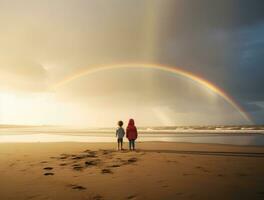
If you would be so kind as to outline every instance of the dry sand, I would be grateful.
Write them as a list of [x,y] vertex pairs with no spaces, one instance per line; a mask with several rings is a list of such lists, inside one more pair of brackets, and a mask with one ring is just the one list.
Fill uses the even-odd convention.
[[115,144],[107,143],[46,143],[24,144],[0,144],[0,200],[13,200],[36,199],[40,200],[49,199],[77,200],[130,199],[159,199],[163,200],[176,199],[264,199],[264,147],[250,147],[219,145],[195,144],[179,143],[146,142],[138,144],[138,151],[134,152],[124,151],[118,153],[115,149]]

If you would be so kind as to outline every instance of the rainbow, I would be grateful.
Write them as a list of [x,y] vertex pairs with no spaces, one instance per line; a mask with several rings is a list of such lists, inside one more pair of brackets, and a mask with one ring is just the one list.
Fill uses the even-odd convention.
[[79,78],[90,74],[102,71],[115,69],[122,68],[144,68],[155,69],[159,70],[176,74],[191,80],[196,83],[208,89],[221,97],[228,102],[231,106],[235,108],[247,122],[251,124],[253,123],[249,115],[244,111],[242,107],[240,107],[238,103],[234,102],[236,101],[222,89],[210,82],[189,72],[176,67],[169,66],[165,65],[150,64],[134,63],[128,63],[130,64],[125,64],[103,65],[97,65],[87,70],[81,71],[71,76],[67,77],[61,81],[55,84],[50,87],[50,90],[55,90],[66,84]]

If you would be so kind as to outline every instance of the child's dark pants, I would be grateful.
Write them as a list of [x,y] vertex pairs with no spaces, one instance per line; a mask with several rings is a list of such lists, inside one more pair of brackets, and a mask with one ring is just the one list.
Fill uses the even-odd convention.
[[133,150],[135,150],[135,140],[129,140],[129,147],[130,151],[132,146]]
[[122,150],[123,146],[123,138],[119,138],[117,139],[118,145],[118,149],[120,149],[120,145]]

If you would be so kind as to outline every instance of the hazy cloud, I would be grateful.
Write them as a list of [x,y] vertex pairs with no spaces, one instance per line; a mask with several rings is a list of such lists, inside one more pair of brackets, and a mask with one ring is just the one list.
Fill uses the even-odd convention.
[[[177,66],[203,77],[222,88],[250,112],[258,123],[263,123],[264,110],[257,106],[253,102],[262,102],[264,98],[263,84],[264,40],[264,2],[260,0],[147,0],[102,0],[92,1],[78,0],[74,1],[54,0],[40,1],[0,0],[0,89],[33,92],[45,92],[49,86],[77,72],[88,69],[98,64],[105,64],[135,62],[151,62]],[[121,104],[121,96],[128,101],[138,101],[159,107],[154,111],[162,116],[172,110],[178,113],[203,112],[211,113],[210,106],[204,106],[202,97],[204,93],[197,88],[193,90],[176,78],[151,71],[146,73],[129,74],[123,77],[118,71],[108,76],[102,75],[85,77],[61,89],[61,101],[70,101],[74,98],[85,102],[89,99],[110,99],[117,104]],[[189,106],[184,106],[184,98],[199,99],[195,102],[189,101]],[[216,105],[214,101],[212,108]]]

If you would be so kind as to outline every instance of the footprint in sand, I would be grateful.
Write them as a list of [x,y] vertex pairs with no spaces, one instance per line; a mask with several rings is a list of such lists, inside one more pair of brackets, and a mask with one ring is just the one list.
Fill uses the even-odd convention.
[[[53,176],[55,174],[51,172],[47,172],[43,174],[46,176]],[[46,167],[42,169],[44,170],[48,170],[49,171],[54,169],[51,167]]]
[[134,199],[138,196],[135,195],[131,195],[126,198],[128,199]]
[[82,186],[78,185],[70,184],[72,185],[69,185],[72,189],[77,190],[86,190],[86,188]]
[[54,168],[50,167],[46,167],[42,169],[46,170],[52,170]]
[[68,158],[72,156],[76,156],[74,155],[64,153],[59,155],[61,156],[58,158],[63,159],[64,159]]
[[101,173],[104,174],[109,174],[114,173],[109,169],[102,169]]
[[110,167],[115,168],[121,167],[119,166],[121,165],[113,164],[115,165],[111,165]]
[[131,158],[126,161],[129,163],[133,163],[137,162],[137,158]]
[[68,164],[66,163],[61,163],[60,166],[66,166]]
[[82,166],[78,164],[74,164],[73,166],[73,170],[79,171],[83,169],[83,167]]
[[96,158],[98,157],[94,154],[88,154],[90,155],[86,155],[86,157],[91,158]]
[[50,172],[48,173],[44,173],[45,176],[53,176],[55,174]]
[[97,164],[98,163],[94,160],[90,160],[92,161],[85,161],[85,165],[88,166],[96,166]]
[[71,158],[74,160],[79,160],[84,158],[84,156],[75,156]]

